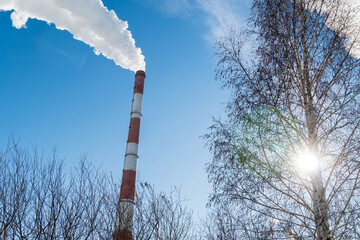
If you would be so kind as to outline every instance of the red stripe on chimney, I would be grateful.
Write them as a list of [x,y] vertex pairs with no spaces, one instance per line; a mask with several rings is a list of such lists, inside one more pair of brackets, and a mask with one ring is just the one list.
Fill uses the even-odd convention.
[[133,233],[126,229],[122,229],[124,230],[116,230],[113,235],[113,240],[131,240],[133,239],[132,234]]
[[128,139],[128,143],[139,143],[139,139],[140,123],[140,118],[132,117],[134,118],[131,118],[129,130]]
[[134,90],[134,93],[139,93],[143,94],[144,85],[145,75],[139,74],[136,75]]
[[136,171],[128,170],[123,170],[123,174],[122,181],[121,190],[120,199],[128,199],[135,200],[135,193],[136,175]]

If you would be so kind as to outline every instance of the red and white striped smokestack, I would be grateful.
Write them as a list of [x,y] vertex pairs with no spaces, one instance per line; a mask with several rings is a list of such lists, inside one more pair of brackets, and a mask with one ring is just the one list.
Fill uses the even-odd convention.
[[136,176],[138,156],[138,150],[140,126],[140,121],[142,114],[142,105],[145,76],[145,72],[140,70],[135,73],[135,80],[134,93],[132,105],[131,116],[127,145],[123,172],[121,189],[118,210],[118,214],[115,232],[113,238],[115,240],[132,240],[133,223],[133,219],[135,204],[135,194]]

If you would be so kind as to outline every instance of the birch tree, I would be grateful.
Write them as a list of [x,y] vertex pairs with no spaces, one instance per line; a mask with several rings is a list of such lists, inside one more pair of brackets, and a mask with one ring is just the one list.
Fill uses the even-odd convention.
[[[227,106],[228,119],[224,121],[217,120],[206,137],[214,157],[207,169],[214,191],[211,197],[211,204],[237,205],[250,210],[243,218],[250,218],[255,214],[274,225],[268,239],[358,239],[360,233],[358,219],[360,215],[359,195],[360,153],[359,117],[360,63],[358,58],[359,48],[358,3],[344,0],[255,0],[252,4],[252,14],[249,20],[250,30],[234,31],[217,43],[216,54],[218,59],[217,78],[232,91],[232,97]],[[244,237],[251,229],[238,226]],[[250,39],[253,43],[253,50],[246,48]]]

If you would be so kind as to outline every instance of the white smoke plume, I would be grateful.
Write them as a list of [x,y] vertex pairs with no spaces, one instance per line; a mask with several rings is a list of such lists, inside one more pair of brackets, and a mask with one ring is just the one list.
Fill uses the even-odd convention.
[[102,0],[0,0],[0,11],[13,11],[11,14],[11,19],[14,27],[19,28],[26,27],[26,23],[29,18],[44,21],[49,24],[53,23],[57,29],[66,30],[73,34],[74,38],[83,42],[94,48],[95,55],[101,54],[108,58],[113,60],[116,64],[126,69],[134,71],[141,70],[145,70],[145,62],[140,48],[136,48],[135,41],[132,37],[130,30],[129,32],[127,22],[119,19],[113,10],[108,10],[104,5]]
[[348,49],[350,54],[356,58],[360,58],[360,0],[317,0],[313,5],[313,1],[309,1],[310,10],[319,12],[328,15],[327,21],[325,23],[329,28],[336,31],[341,35],[346,38],[347,49]]

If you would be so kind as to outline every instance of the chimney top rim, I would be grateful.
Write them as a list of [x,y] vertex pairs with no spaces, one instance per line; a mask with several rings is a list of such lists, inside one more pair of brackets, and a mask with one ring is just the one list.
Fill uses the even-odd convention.
[[146,76],[145,71],[141,70],[138,70],[135,75],[142,75]]

